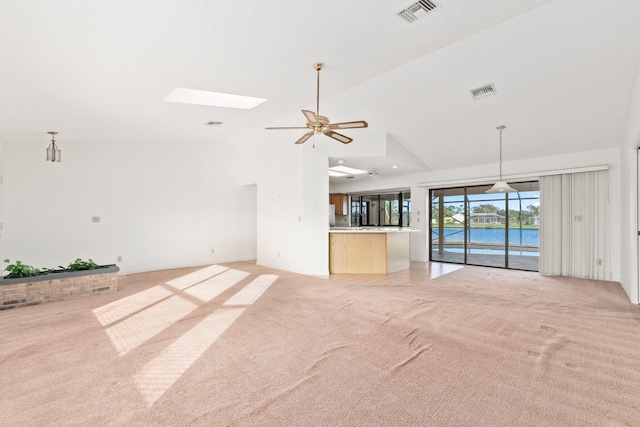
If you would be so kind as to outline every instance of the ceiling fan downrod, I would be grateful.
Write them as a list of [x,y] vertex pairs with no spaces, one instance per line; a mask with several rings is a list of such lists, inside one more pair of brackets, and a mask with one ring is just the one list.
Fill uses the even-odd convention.
[[321,71],[324,65],[323,63],[315,63],[314,66],[317,72],[317,90],[316,111],[316,115],[319,116],[319,101],[320,81],[320,69]]

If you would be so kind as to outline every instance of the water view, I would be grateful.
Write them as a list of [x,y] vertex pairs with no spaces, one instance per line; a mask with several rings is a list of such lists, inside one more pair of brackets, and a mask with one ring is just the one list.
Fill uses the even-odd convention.
[[[468,241],[470,243],[485,243],[504,244],[506,230],[503,228],[468,228]],[[509,245],[539,246],[539,229],[512,229],[509,229]],[[464,228],[444,227],[444,231],[445,243],[464,243]],[[438,228],[432,229],[434,240],[438,238]]]
[[454,187],[431,190],[430,223],[431,237],[430,260],[438,261],[537,271],[539,252],[539,232],[538,228],[540,215],[539,185],[537,181],[509,183],[517,191],[506,193],[488,193],[489,185]]

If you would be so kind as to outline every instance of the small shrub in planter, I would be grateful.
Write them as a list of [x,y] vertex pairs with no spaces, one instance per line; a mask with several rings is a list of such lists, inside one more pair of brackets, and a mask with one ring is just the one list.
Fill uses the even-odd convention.
[[88,259],[88,261],[84,261],[78,257],[74,262],[70,263],[66,270],[70,271],[91,270],[100,268],[100,265],[96,264],[92,259]]
[[[18,278],[36,276],[43,274],[45,274],[50,270],[43,271],[30,265],[23,264],[21,261],[16,261],[15,264],[10,264],[4,269],[10,273],[4,277],[7,278]],[[6,263],[10,263],[10,259],[5,259],[4,262]]]
[[[80,258],[78,258],[67,266],[67,267],[59,266],[59,269],[54,270],[50,268],[45,268],[39,269],[30,265],[24,264],[20,261],[16,261],[14,264],[10,264],[4,269],[10,273],[3,277],[7,279],[14,278],[20,278],[46,275],[54,273],[71,272],[75,271],[92,270],[101,268],[102,266],[98,265],[91,259],[85,261]],[[8,264],[11,262],[8,258],[3,261]]]

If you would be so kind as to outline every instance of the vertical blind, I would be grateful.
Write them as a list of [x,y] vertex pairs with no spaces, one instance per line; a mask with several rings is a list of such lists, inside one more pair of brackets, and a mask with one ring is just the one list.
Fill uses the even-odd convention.
[[597,279],[608,279],[609,265],[608,210],[608,172],[599,171],[546,176],[540,177],[540,249],[539,270],[541,274]]

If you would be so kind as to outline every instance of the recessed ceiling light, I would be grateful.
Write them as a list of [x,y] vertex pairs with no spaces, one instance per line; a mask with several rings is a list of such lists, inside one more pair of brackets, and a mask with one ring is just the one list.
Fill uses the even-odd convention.
[[337,162],[339,164],[344,164],[345,162],[345,160],[343,159],[338,159]]
[[266,99],[237,95],[222,93],[199,90],[180,88],[175,88],[163,101],[191,104],[202,105],[231,108],[250,109],[266,101]]
[[330,168],[330,170],[343,173],[345,174],[354,175],[366,174],[368,172],[367,171],[351,168],[344,166],[335,166]]
[[215,121],[210,121],[206,123],[206,125],[211,126],[219,126],[223,124],[223,122]]
[[393,169],[397,169],[398,167],[398,165],[393,165],[391,166]]

